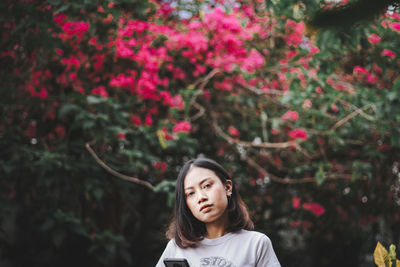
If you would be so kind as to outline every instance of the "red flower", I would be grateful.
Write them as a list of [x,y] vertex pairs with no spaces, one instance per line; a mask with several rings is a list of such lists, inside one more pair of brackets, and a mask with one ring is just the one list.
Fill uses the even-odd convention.
[[136,125],[137,126],[141,126],[142,123],[141,122],[140,118],[138,116],[131,114],[130,115],[130,122]]
[[229,126],[228,129],[229,134],[234,137],[238,137],[240,134],[238,130],[233,126]]
[[297,221],[292,221],[290,224],[291,227],[296,227],[301,225],[303,223],[299,220],[295,220]]
[[46,99],[48,96],[48,92],[44,89],[42,89],[39,94],[39,97],[43,99]]
[[178,122],[173,128],[173,132],[175,133],[182,132],[189,133],[191,128],[191,124],[189,122],[181,121],[182,122]]
[[167,129],[168,128],[164,127],[162,129],[164,136],[164,137],[166,141],[173,140],[174,138],[173,136],[169,134]]
[[117,135],[121,140],[125,140],[126,138],[125,134],[121,132],[118,132]]
[[162,161],[160,162],[156,162],[153,164],[154,168],[156,168],[159,172],[164,173],[166,171],[167,167],[167,163]]
[[66,132],[65,127],[63,125],[59,125],[54,129],[56,130],[54,130],[60,140],[63,140],[65,138]]
[[325,211],[324,207],[317,203],[304,203],[303,206],[303,208],[313,213],[315,216],[320,217]]
[[289,136],[293,139],[307,139],[308,137],[307,132],[305,130],[301,129],[297,129],[293,130],[289,132]]

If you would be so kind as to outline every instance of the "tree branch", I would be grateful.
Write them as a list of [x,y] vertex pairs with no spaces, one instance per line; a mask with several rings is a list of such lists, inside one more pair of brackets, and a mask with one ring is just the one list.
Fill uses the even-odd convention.
[[142,185],[153,191],[154,191],[154,186],[148,182],[140,179],[122,174],[114,170],[104,163],[97,155],[94,150],[90,147],[89,143],[86,143],[85,147],[98,164],[102,167],[109,173],[121,179],[135,183]]
[[[249,165],[253,167],[260,173],[265,177],[269,177],[272,181],[277,182],[283,184],[293,184],[312,183],[316,183],[316,179],[313,177],[309,177],[297,179],[292,179],[288,177],[283,178],[273,175],[269,173],[251,158],[247,157],[246,161]],[[350,174],[326,174],[324,177],[325,180],[350,180],[352,179],[352,175]]]

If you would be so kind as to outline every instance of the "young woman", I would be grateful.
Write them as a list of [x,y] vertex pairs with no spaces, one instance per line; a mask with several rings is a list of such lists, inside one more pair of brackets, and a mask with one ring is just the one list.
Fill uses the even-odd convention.
[[276,267],[280,265],[272,246],[270,239],[264,234],[253,231],[253,223],[249,217],[247,208],[236,190],[235,186],[224,168],[211,159],[200,158],[186,162],[180,171],[176,184],[174,216],[166,236],[171,239],[155,267],[164,267],[163,259],[168,258],[186,258],[191,267],[209,266],[232,267]]

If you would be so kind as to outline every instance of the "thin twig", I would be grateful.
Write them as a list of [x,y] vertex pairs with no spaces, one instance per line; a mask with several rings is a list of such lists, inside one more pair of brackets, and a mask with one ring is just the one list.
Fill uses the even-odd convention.
[[214,120],[213,125],[213,126],[217,134],[227,141],[230,144],[236,144],[240,145],[244,147],[248,147],[269,148],[285,148],[294,147],[298,149],[299,147],[299,141],[294,141],[282,142],[272,143],[268,142],[256,143],[245,141],[238,140],[231,137],[222,131],[222,129],[218,126],[216,122]]
[[148,182],[142,180],[135,177],[128,176],[120,173],[114,170],[104,163],[97,155],[94,150],[90,147],[89,143],[86,143],[85,147],[98,164],[102,167],[108,172],[113,175],[124,180],[125,180],[142,185],[148,188],[153,191],[154,191],[154,189],[153,185]]
[[365,110],[373,106],[373,104],[369,104],[365,106],[356,110],[348,115],[344,118],[336,123],[329,131],[330,132],[331,132],[340,127],[351,119],[358,115],[359,115]]
[[[192,86],[194,88],[196,88],[197,85],[200,84],[199,87],[192,96],[189,102],[189,107],[193,105],[194,105],[195,102],[197,97],[202,93],[203,93],[203,89],[204,89],[206,85],[212,77],[221,72],[219,69],[213,69],[213,70],[209,72],[206,76],[197,80]],[[188,116],[189,117],[186,113],[185,115],[185,120],[188,120]],[[203,115],[202,113],[200,116]],[[186,110],[189,111],[189,109]]]
[[193,117],[192,116],[190,120],[193,121],[199,118],[205,114],[205,108],[196,102],[193,102],[193,106],[199,110],[198,113],[196,113]]
[[[352,104],[345,101],[341,99],[339,99],[339,103],[340,102],[344,105],[351,108],[356,111],[358,110],[360,112],[359,114],[366,119],[372,121],[376,120],[375,119],[374,117],[367,114],[361,109]],[[375,108],[374,104],[371,104],[373,110],[374,108],[375,110]]]
[[256,88],[256,87],[249,85],[240,84],[243,88],[247,89],[252,92],[258,95],[266,95],[270,94],[273,95],[277,95],[281,96],[285,94],[285,92],[279,90],[273,89],[264,90]]

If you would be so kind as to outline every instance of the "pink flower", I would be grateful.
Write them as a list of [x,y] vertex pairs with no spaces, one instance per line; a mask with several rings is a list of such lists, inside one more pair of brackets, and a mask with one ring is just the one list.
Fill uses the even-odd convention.
[[332,111],[336,112],[340,109],[333,103],[331,105],[331,107]]
[[64,14],[57,14],[53,19],[53,20],[57,25],[61,26],[67,18],[68,17]]
[[301,199],[297,197],[293,197],[292,200],[292,205],[294,209],[299,209],[300,207]]
[[290,222],[290,226],[292,227],[296,227],[301,225],[303,223],[299,220],[294,221]]
[[223,81],[219,83],[220,82],[215,82],[214,84],[215,88],[216,88],[226,91],[231,91],[233,88],[232,80],[230,79],[224,79]]
[[320,51],[318,47],[312,46],[310,53],[313,54],[319,53],[319,51]]
[[173,140],[174,138],[173,136],[169,134],[167,129],[168,128],[164,127],[163,126],[162,131],[164,135],[164,137],[166,141]]
[[271,133],[274,135],[276,135],[280,132],[276,129],[271,129]]
[[287,45],[292,45],[296,47],[300,45],[303,41],[303,36],[305,32],[305,26],[304,22],[296,23],[295,21],[291,20],[287,20],[285,27],[286,31],[289,35],[286,39]]
[[66,22],[62,27],[64,32],[68,35],[71,36],[76,35],[79,37],[81,37],[83,33],[87,32],[89,29],[89,24],[86,22]]
[[118,132],[117,135],[121,140],[125,140],[126,138],[124,133],[120,132]]
[[299,116],[298,117],[298,112],[296,111],[287,111],[283,116],[282,114],[281,120],[283,121],[287,121],[289,120],[294,122],[297,121]]
[[116,42],[116,54],[121,57],[124,58],[130,57],[134,55],[134,54],[133,50],[129,48],[125,45],[121,39],[117,39]]
[[145,118],[145,124],[146,126],[150,126],[154,123],[153,122],[152,118],[150,114],[147,114]]
[[377,35],[373,33],[373,35],[372,33],[369,37],[368,35],[368,40],[370,43],[375,45],[376,44],[380,42],[381,40],[381,38]]
[[383,72],[381,68],[375,64],[373,66],[373,70],[378,73],[381,74]]
[[141,122],[140,118],[137,116],[133,114],[130,114],[130,122],[136,125],[137,126],[141,126],[142,123]]
[[240,134],[238,130],[233,126],[229,126],[228,129],[229,134],[234,137],[238,137]]
[[309,99],[305,99],[302,105],[302,106],[303,109],[307,109],[311,108],[312,104],[312,103]]
[[184,102],[182,96],[178,94],[178,95],[175,96],[170,99],[169,105],[174,108],[178,108],[179,110],[183,110],[184,106]]
[[181,121],[182,122],[178,122],[173,128],[173,132],[175,133],[182,132],[189,133],[191,128],[191,124],[189,122]]
[[160,97],[164,100],[163,103],[173,108],[177,108],[181,111],[184,107],[184,102],[182,96],[180,95],[179,94],[173,97],[171,97],[170,93],[167,91],[164,91],[160,92]]
[[385,49],[382,51],[382,55],[384,56],[388,56],[393,59],[394,58],[396,57],[396,53],[391,50],[387,49]]
[[322,91],[321,87],[318,87],[315,89],[316,93],[322,93]]
[[48,92],[44,89],[42,89],[39,94],[39,97],[43,99],[46,99],[48,96]]
[[400,23],[398,22],[390,22],[389,25],[389,27],[393,30],[400,32]]
[[59,55],[62,56],[63,54],[63,50],[58,48],[54,51]]
[[265,62],[264,58],[256,49],[252,49],[248,57],[244,59],[242,66],[243,69],[250,73],[254,72],[257,68],[259,68],[263,66]]
[[62,64],[66,65],[67,69],[67,72],[70,68],[74,67],[78,70],[81,64],[79,60],[74,56],[70,56],[72,57],[62,59],[61,62]]
[[303,208],[313,213],[315,216],[320,217],[325,211],[324,207],[317,203],[304,203],[303,206]]
[[98,95],[102,97],[107,99],[109,97],[107,91],[106,91],[104,86],[100,86],[95,88],[91,91],[91,94]]
[[289,136],[293,139],[307,139],[308,137],[307,132],[305,130],[301,129],[297,129],[293,130],[289,132]]
[[353,69],[353,73],[356,74],[364,74],[368,73],[367,69],[366,69],[363,67],[357,65],[357,67],[356,65]]

